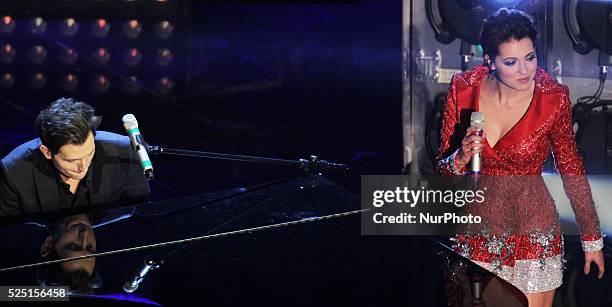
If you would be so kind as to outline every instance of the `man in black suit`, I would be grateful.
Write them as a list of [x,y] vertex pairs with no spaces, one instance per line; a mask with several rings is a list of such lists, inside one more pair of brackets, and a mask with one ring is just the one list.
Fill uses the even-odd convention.
[[149,194],[149,188],[147,180],[132,148],[128,137],[96,130],[101,121],[101,117],[95,115],[95,109],[88,104],[71,99],[61,98],[39,113],[35,123],[39,138],[27,142],[19,146],[0,161],[0,217],[27,215],[77,207],[109,205],[127,205],[146,201]]

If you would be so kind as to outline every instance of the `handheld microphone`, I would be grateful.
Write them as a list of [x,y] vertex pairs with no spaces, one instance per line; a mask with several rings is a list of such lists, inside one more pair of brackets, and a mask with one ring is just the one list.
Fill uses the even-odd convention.
[[128,134],[133,148],[136,152],[139,160],[143,168],[143,171],[149,181],[154,178],[153,171],[153,167],[148,155],[147,150],[147,146],[143,136],[140,133],[138,126],[138,122],[133,114],[125,114],[122,119],[124,127]]
[[140,284],[144,279],[145,276],[152,270],[159,267],[159,264],[154,261],[150,260],[145,260],[143,266],[141,266],[138,272],[134,274],[128,279],[125,282],[123,286],[123,290],[128,293],[132,293],[132,292],[136,291]]
[[[484,123],[485,122],[484,117],[484,113],[480,112],[474,112],[471,114],[470,123],[471,127],[478,128],[475,132],[476,135],[481,136],[483,135]],[[469,173],[477,175],[481,173],[481,158],[480,153],[477,153],[472,156],[470,168]],[[485,146],[482,143],[481,146]]]

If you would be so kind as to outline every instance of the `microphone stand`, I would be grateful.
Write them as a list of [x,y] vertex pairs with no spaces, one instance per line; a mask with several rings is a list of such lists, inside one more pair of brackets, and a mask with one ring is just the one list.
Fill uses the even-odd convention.
[[162,263],[163,265],[163,260],[144,259],[144,265],[141,266],[138,272],[137,272],[124,282],[123,289],[126,293],[131,293],[137,290],[140,285],[143,281],[145,276],[151,271],[158,268]]
[[[302,169],[307,176],[315,175],[319,175],[321,171],[348,172],[350,168],[345,164],[335,163],[324,160],[320,160],[317,156],[311,155],[309,159],[289,160],[263,157],[230,154],[188,150],[168,148],[157,146],[151,146],[143,142],[147,151],[152,154],[161,155],[173,155],[212,159],[236,161],[276,165],[283,165]],[[164,262],[166,257],[156,260],[146,259],[144,265],[137,273],[133,275],[124,283],[123,290],[126,292],[131,293],[135,291],[143,280],[147,273],[159,267]],[[171,255],[184,248],[184,245],[166,256]],[[186,247],[194,245],[193,243]]]
[[307,176],[316,175],[323,171],[342,172],[348,172],[349,168],[346,164],[342,164],[319,159],[317,156],[311,155],[309,159],[292,160],[263,157],[230,154],[209,152],[189,150],[166,148],[158,146],[151,146],[147,145],[147,152],[158,155],[162,154],[167,155],[174,155],[223,160],[237,161],[264,164],[281,165],[298,168],[303,170]]

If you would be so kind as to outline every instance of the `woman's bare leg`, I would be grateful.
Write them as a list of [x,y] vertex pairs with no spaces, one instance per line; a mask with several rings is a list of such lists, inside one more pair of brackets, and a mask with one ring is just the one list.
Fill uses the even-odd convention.
[[529,306],[530,307],[552,307],[555,291],[555,289],[552,290],[540,293],[536,293],[526,294],[528,300]]

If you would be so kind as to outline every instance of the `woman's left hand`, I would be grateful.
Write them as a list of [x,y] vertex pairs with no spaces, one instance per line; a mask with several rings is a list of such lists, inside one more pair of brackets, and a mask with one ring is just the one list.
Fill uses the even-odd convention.
[[585,275],[589,274],[590,270],[591,262],[593,262],[597,265],[599,272],[598,277],[600,280],[603,276],[605,271],[603,254],[603,250],[598,250],[600,251],[590,252],[584,252],[585,256],[585,262],[584,271]]

